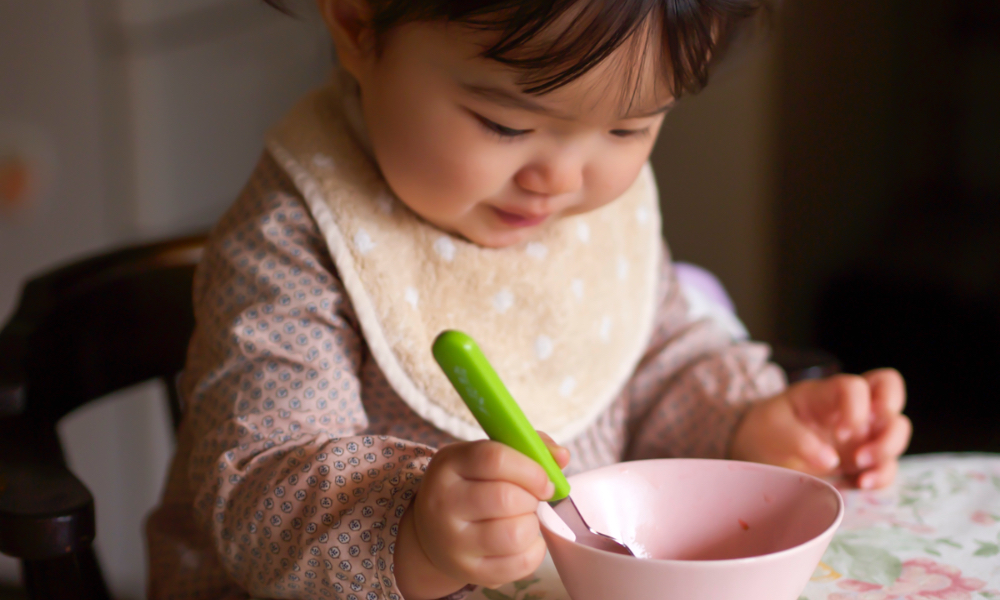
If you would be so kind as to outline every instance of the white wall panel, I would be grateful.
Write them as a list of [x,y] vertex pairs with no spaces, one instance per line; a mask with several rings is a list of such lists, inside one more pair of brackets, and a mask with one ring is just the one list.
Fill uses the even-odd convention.
[[167,20],[181,17],[187,14],[233,2],[231,0],[116,0],[120,23],[128,27],[153,24]]
[[[98,58],[85,0],[34,0],[30,2],[0,1],[0,154],[20,150],[16,147],[41,145],[51,164],[45,171],[44,193],[22,209],[0,213],[0,324],[9,318],[24,278],[71,256],[101,247],[107,241],[101,175],[101,134],[99,120]],[[17,562],[0,554],[0,580],[15,581],[18,577]]]
[[697,263],[719,276],[732,296],[739,313],[754,337],[768,339],[774,329],[773,299],[771,295],[774,277],[773,217],[774,203],[774,154],[772,149],[774,52],[769,46],[757,46],[696,96],[684,98],[667,117],[651,159],[658,181],[666,236],[675,259]]
[[272,22],[215,39],[151,54],[141,53],[127,58],[135,170],[134,185],[136,226],[141,233],[156,233],[208,226],[234,200],[262,150],[265,130],[307,89],[321,82],[330,65],[329,45],[316,28],[283,17]]
[[[67,257],[100,247],[106,240],[101,154],[102,140],[99,115],[98,57],[84,0],[34,0],[30,2],[0,1],[0,145],[42,145],[52,164],[47,170],[44,195],[21,210],[0,212],[0,321],[7,320],[24,277]],[[18,148],[0,147],[2,155]]]
[[[236,197],[261,151],[264,132],[300,95],[324,80],[331,64],[328,39],[314,19],[291,20],[251,0],[0,0],[0,142],[4,123],[12,123],[51,150],[53,167],[47,193],[37,206],[0,217],[0,319],[6,320],[23,279],[36,271],[127,240],[164,236],[209,226]],[[98,521],[97,549],[115,597],[125,599],[144,597],[145,555],[141,523],[157,501],[173,446],[161,388],[151,384],[123,391],[67,417],[60,425],[70,464],[95,495]],[[0,580],[16,580],[16,562],[0,556]]]

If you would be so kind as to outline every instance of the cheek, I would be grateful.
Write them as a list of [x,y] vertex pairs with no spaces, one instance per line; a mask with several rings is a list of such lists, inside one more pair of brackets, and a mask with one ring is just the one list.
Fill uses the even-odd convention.
[[586,210],[593,210],[609,203],[621,196],[635,181],[647,159],[649,152],[645,151],[632,150],[624,152],[620,150],[606,152],[601,160],[591,161],[587,168],[585,175],[588,185],[588,191],[586,205]]
[[663,122],[662,115],[653,126],[648,139],[624,145],[610,144],[602,149],[597,158],[590,161],[587,173],[590,191],[588,195],[586,210],[593,210],[611,202],[619,197],[633,184],[649,158]]
[[505,178],[499,162],[489,160],[489,149],[484,146],[481,133],[455,107],[447,105],[447,100],[435,98],[420,98],[416,95],[397,94],[381,94],[387,100],[380,104],[373,104],[366,112],[370,132],[380,167],[393,190],[402,200],[417,210],[462,210],[464,205],[485,199],[502,186]]

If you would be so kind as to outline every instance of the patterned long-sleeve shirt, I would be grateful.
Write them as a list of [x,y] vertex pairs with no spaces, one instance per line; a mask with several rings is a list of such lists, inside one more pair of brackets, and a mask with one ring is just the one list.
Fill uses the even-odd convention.
[[[219,599],[240,598],[333,598],[347,600],[394,600],[401,598],[393,574],[393,552],[398,523],[420,485],[422,476],[437,447],[457,441],[419,417],[398,397],[371,356],[319,230],[293,184],[270,157],[265,154],[240,198],[214,229],[195,280],[196,327],[181,385],[186,412],[163,500],[148,522],[151,598]],[[568,472],[577,472],[623,460],[659,457],[724,457],[729,438],[750,401],[778,393],[785,386],[783,373],[769,361],[765,345],[735,342],[708,321],[692,321],[668,260],[663,260],[656,324],[645,355],[626,387],[585,433],[568,444],[573,456]]]

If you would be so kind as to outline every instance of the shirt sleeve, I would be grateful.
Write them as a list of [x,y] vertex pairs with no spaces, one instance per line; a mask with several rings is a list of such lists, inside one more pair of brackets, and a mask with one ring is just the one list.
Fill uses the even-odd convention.
[[265,166],[211,235],[195,283],[196,328],[182,385],[187,406],[179,444],[191,448],[186,467],[197,522],[212,537],[223,568],[254,598],[400,599],[392,572],[394,544],[400,519],[418,487],[434,449],[402,439],[365,434],[368,422],[362,402],[358,372],[365,355],[353,314],[316,227],[304,205],[266,156]]
[[626,390],[629,402],[627,459],[679,457],[725,458],[732,433],[752,402],[781,392],[787,386],[783,370],[768,361],[770,350],[766,344],[734,341],[724,329],[709,319],[689,319],[687,304],[673,270],[668,251],[664,247],[664,254],[655,327],[648,348]]

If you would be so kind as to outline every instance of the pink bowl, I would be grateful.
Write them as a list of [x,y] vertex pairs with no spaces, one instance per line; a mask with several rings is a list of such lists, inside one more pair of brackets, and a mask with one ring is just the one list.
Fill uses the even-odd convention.
[[545,502],[540,505],[538,514],[550,553],[564,585],[574,600],[796,600],[808,582],[843,517],[844,503],[836,489],[820,479],[778,467],[734,461],[687,459],[667,459],[621,463],[571,477],[572,498],[587,521],[596,530],[616,537],[651,558],[639,559],[612,554],[577,544],[572,533]]

